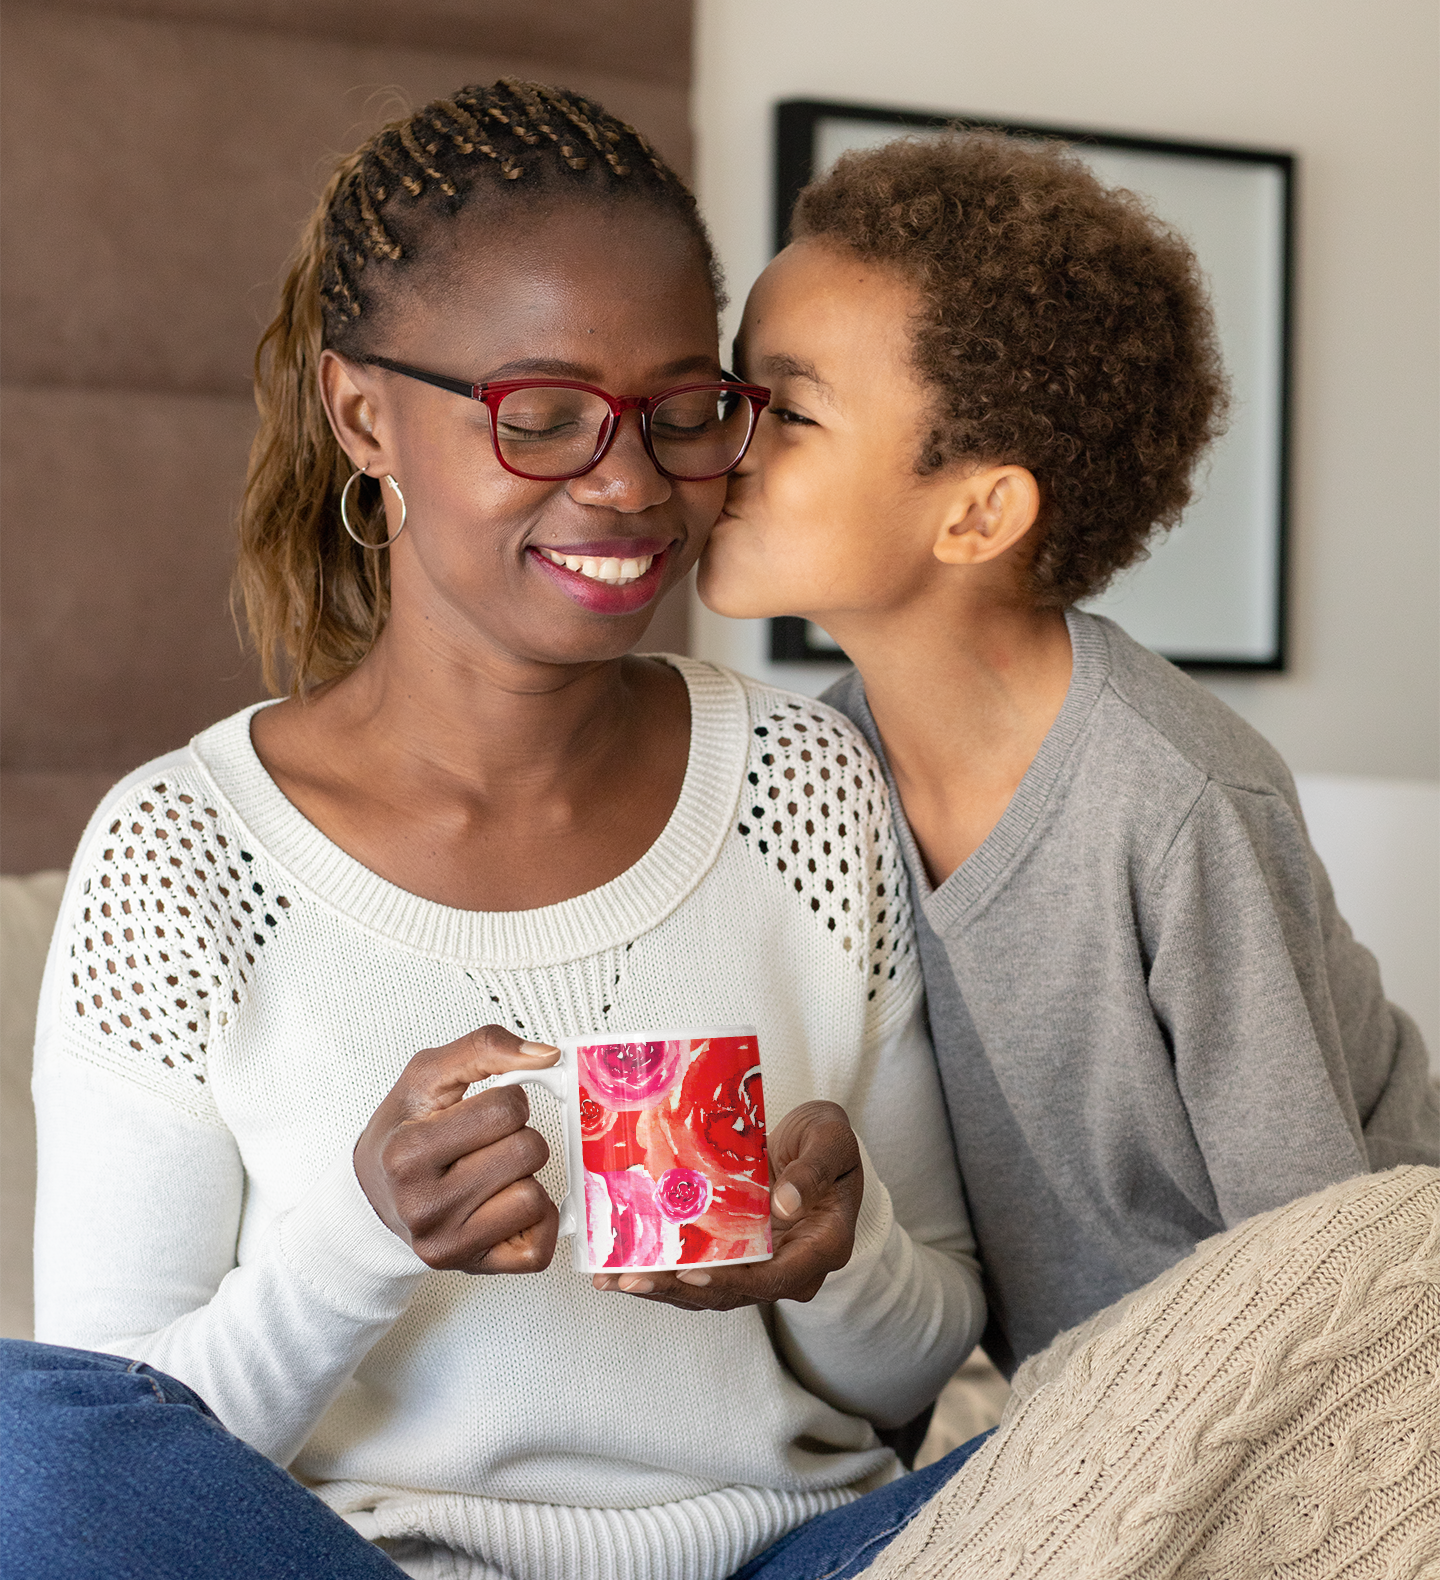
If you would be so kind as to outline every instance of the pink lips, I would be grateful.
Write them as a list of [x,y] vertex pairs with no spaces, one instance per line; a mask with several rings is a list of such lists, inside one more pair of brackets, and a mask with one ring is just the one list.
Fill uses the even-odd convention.
[[643,609],[658,594],[673,540],[625,539],[617,538],[588,541],[581,544],[543,545],[552,552],[577,557],[639,558],[649,554],[655,556],[650,568],[638,579],[623,586],[608,585],[557,564],[533,545],[527,552],[530,561],[541,569],[572,601],[593,612],[610,615],[627,615]]

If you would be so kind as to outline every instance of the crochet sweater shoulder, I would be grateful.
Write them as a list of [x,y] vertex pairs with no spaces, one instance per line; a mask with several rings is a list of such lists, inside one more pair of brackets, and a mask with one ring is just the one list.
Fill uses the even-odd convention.
[[264,854],[249,850],[243,825],[188,749],[157,760],[115,787],[93,819],[72,869],[55,942],[55,969],[69,979],[69,1001],[52,994],[46,1007],[62,1018],[61,1040],[68,1051],[148,1089],[195,1117],[219,1122],[206,1086],[210,1044],[240,1010],[262,953],[278,936],[295,903]]
[[[218,783],[209,761],[247,756],[269,802],[282,800],[248,745],[251,708],[204,733],[188,748],[155,760],[118,785],[95,814],[72,869],[52,955],[56,983],[42,1010],[66,1051],[136,1083],[198,1119],[220,1123],[206,1080],[214,1050],[244,1016],[258,980],[268,972],[307,969],[287,937],[309,930],[296,920],[316,906],[333,915],[335,895],[289,858],[317,847],[369,883],[426,913],[426,925],[398,923],[399,932],[428,954],[436,939],[435,914],[464,933],[464,945],[441,944],[435,951],[485,959],[484,941],[473,936],[486,914],[455,912],[401,894],[354,864],[288,806],[288,825],[302,831],[278,854],[254,830],[275,822],[275,807],[250,806],[235,783]],[[792,926],[812,934],[817,951],[840,954],[849,970],[867,975],[868,1034],[880,1036],[912,1010],[921,985],[912,937],[908,892],[881,771],[858,729],[827,705],[689,661],[681,661],[694,687],[694,670],[707,671],[743,687],[747,741],[728,741],[727,763],[691,760],[689,775],[728,773],[737,782],[708,784],[705,818],[689,843],[698,850],[647,920],[658,925],[716,865],[736,866],[744,894],[770,893]],[[570,944],[576,954],[608,954],[627,940],[587,936],[582,924]],[[371,948],[375,919],[366,914],[360,927],[344,927],[347,947]]]

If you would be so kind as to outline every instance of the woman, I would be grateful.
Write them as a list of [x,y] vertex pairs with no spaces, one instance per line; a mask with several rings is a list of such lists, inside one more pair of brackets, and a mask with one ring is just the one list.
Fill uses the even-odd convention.
[[[33,1484],[9,1539],[48,1574],[95,1573],[86,1531],[103,1533],[105,1573],[393,1573],[372,1537],[416,1575],[721,1577],[806,1520],[895,1474],[873,1430],[912,1418],[974,1343],[985,1316],[929,1049],[900,864],[874,759],[840,716],[697,662],[627,658],[658,600],[695,562],[766,392],[725,380],[716,353],[717,272],[691,197],[639,136],[589,102],[534,85],[503,83],[436,101],[342,161],[313,218],[258,361],[261,422],[243,514],[240,583],[268,676],[288,668],[289,697],[224,721],[116,787],[81,843],[52,953],[38,1032],[37,1334],[122,1360],[44,1350],[11,1362]],[[544,1096],[465,1092],[488,1075],[553,1063],[553,1040],[609,1027],[755,1023],[765,1061],[778,1252],[769,1264],[584,1281],[555,1263],[558,1113]]]

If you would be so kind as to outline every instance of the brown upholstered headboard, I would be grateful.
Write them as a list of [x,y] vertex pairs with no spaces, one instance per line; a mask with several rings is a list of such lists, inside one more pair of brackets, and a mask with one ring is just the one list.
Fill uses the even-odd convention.
[[[688,171],[691,7],[680,0],[536,0],[523,8],[488,0],[6,0],[4,7],[4,339],[0,373],[3,445],[3,814],[0,871],[22,872],[67,864],[90,811],[114,779],[263,693],[255,666],[244,657],[227,611],[232,519],[255,417],[248,387],[254,344],[270,313],[282,265],[333,157],[394,110],[395,89],[417,103],[466,83],[514,74],[572,85],[643,128],[677,167]],[[684,592],[658,618],[642,646],[685,650]]]

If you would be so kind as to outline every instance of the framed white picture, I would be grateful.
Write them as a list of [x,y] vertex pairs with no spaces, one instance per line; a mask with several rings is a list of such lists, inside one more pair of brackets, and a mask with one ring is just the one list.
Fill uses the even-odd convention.
[[[1283,671],[1286,663],[1286,575],[1294,157],[1287,153],[1243,147],[1178,142],[1056,126],[1001,123],[967,115],[896,110],[799,99],[777,105],[775,245],[784,246],[796,195],[844,152],[911,134],[935,135],[949,128],[981,127],[1023,138],[1062,139],[1105,181],[1139,193],[1190,241],[1208,279],[1233,400],[1229,429],[1203,465],[1196,496],[1178,527],[1152,544],[1149,559],[1121,575],[1108,591],[1085,606],[1114,618],[1139,641],[1186,668],[1237,671]],[[771,621],[770,654],[775,662],[835,663],[844,657],[823,631],[802,619]]]

